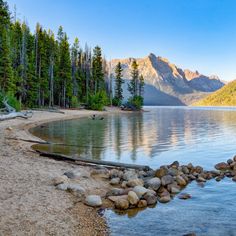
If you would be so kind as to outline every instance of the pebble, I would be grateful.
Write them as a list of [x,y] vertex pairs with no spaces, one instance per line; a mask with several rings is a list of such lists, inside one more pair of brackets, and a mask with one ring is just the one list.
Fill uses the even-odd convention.
[[96,195],[88,195],[85,200],[85,204],[89,206],[96,207],[98,207],[102,205],[102,200],[100,196]]

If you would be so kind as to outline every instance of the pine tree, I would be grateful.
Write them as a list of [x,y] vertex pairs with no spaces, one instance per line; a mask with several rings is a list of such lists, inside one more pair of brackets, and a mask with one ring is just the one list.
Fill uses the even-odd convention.
[[94,93],[95,95],[98,91],[106,89],[105,88],[105,83],[103,69],[103,64],[101,48],[98,46],[96,46],[93,51],[92,65],[92,69],[93,85]]
[[1,89],[5,92],[10,92],[14,93],[15,91],[15,86],[13,78],[13,73],[11,61],[10,42],[10,14],[9,12],[7,3],[2,0],[0,0],[0,89]]
[[139,76],[138,65],[135,59],[134,59],[131,66],[132,67],[131,76],[131,80],[129,84],[128,85],[128,89],[131,94],[132,97],[134,97],[138,95],[138,90]]
[[116,104],[114,105],[121,105],[123,98],[123,92],[122,85],[124,82],[124,80],[122,78],[122,72],[123,70],[120,62],[119,61],[115,68],[115,95],[114,99]]
[[139,90],[138,95],[142,97],[143,97],[144,93],[144,86],[145,84],[143,75],[142,74],[139,78]]
[[73,44],[71,52],[72,69],[72,78],[73,90],[72,92],[73,96],[79,97],[78,96],[79,89],[78,86],[78,68],[79,46],[79,42],[78,38],[75,38],[74,44]]

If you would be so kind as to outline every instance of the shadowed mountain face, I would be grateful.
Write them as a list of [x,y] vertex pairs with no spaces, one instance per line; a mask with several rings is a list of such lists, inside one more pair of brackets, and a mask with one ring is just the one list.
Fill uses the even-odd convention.
[[[218,77],[214,76],[209,77],[198,73],[199,72],[192,72],[188,70],[183,70],[179,68],[175,65],[170,63],[167,59],[161,57],[157,57],[153,54],[150,54],[148,57],[136,59],[139,67],[139,72],[143,75],[145,80],[144,97],[144,105],[187,105],[197,101],[201,99],[213,92],[221,88],[224,84]],[[126,81],[124,85],[124,93],[125,101],[129,95],[127,91],[127,83],[130,79],[131,69],[131,65],[134,58],[130,58],[126,59],[115,59],[111,61],[111,68],[113,76],[115,67],[120,60],[123,70],[123,76]]]

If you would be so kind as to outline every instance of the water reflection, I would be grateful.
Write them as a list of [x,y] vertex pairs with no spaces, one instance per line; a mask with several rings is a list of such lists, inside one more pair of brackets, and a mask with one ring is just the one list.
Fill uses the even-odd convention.
[[[36,135],[46,140],[58,143],[63,143],[67,146],[57,145],[50,145],[46,146],[38,145],[35,147],[41,149],[68,154],[77,154],[81,156],[90,158],[117,161],[131,163],[147,164],[153,167],[177,159],[186,163],[191,160],[197,164],[202,164],[206,166],[213,163],[213,159],[218,158],[226,158],[235,153],[234,145],[236,138],[234,134],[236,131],[236,111],[211,109],[175,108],[172,107],[168,108],[156,108],[148,109],[150,112],[138,113],[133,113],[118,115],[107,115],[104,120],[93,120],[89,118],[83,118],[79,120],[62,121],[46,124],[44,128],[34,128],[32,132]],[[207,155],[209,161],[202,161],[201,155]],[[214,149],[211,148],[214,144]]]

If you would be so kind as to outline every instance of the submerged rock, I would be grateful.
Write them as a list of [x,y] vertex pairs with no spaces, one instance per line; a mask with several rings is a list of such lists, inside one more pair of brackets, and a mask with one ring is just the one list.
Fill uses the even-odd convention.
[[102,200],[100,196],[98,195],[90,195],[86,197],[85,202],[86,205],[94,207],[98,207],[102,205]]
[[178,195],[178,198],[181,199],[185,200],[191,198],[191,195],[187,193],[182,193]]

